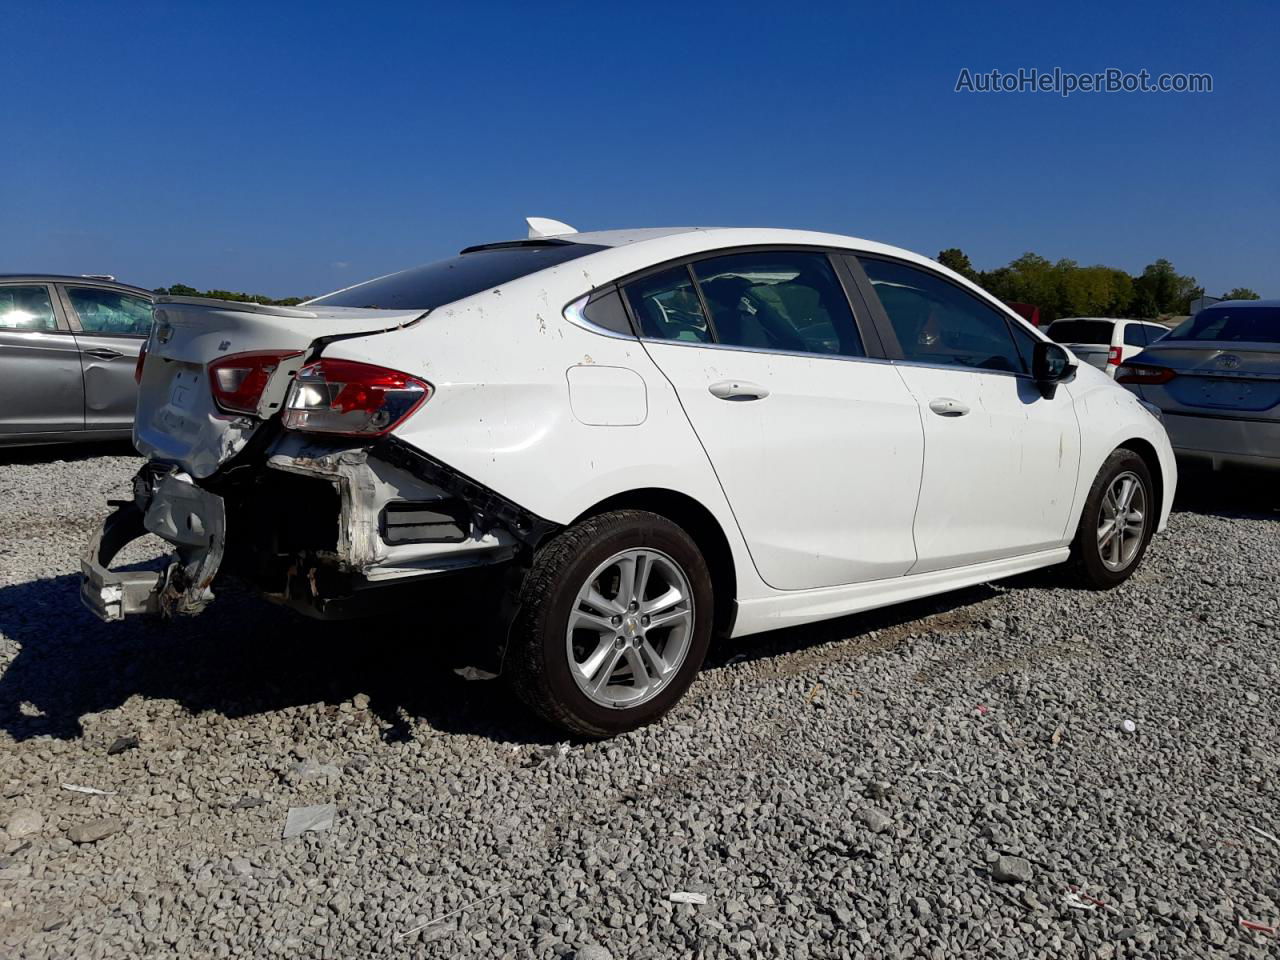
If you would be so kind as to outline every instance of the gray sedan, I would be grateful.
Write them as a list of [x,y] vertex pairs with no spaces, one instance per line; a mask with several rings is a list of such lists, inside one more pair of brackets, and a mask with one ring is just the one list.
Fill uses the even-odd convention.
[[122,438],[131,436],[136,397],[135,366],[151,326],[152,294],[145,290],[101,278],[27,274],[0,276],[0,446]]
[[1163,421],[1177,455],[1210,462],[1215,466],[1229,464],[1280,469],[1280,300],[1223,301],[1196,314],[1165,337],[1119,367],[1115,380],[1161,410]]

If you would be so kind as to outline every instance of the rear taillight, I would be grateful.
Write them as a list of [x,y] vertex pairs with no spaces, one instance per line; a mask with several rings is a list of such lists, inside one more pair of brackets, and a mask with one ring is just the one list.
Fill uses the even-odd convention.
[[1123,357],[1123,347],[1119,346],[1110,346],[1108,353],[1108,364],[1118,366],[1122,363]]
[[284,427],[297,430],[346,435],[374,436],[386,433],[405,419],[431,396],[431,384],[401,372],[355,361],[335,359],[322,359],[301,369],[290,391],[283,415]]
[[134,378],[136,383],[140,384],[142,378],[148,347],[148,341],[143,342],[135,367]]
[[1116,382],[1121,383],[1144,385],[1157,385],[1167,383],[1176,377],[1176,372],[1169,368],[1153,365],[1129,363],[1120,365],[1117,369],[1115,378]]
[[210,383],[213,397],[218,407],[227,412],[247,414],[256,414],[264,391],[272,375],[283,361],[299,355],[299,351],[263,351],[230,355],[211,362],[208,367]]

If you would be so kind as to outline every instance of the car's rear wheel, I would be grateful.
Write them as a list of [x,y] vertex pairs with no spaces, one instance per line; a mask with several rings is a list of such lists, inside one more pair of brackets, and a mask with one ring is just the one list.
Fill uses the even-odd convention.
[[1155,501],[1152,478],[1145,462],[1134,452],[1122,448],[1112,453],[1097,475],[1086,500],[1072,550],[1076,570],[1088,585],[1101,589],[1114,587],[1132,575],[1144,554],[1156,524],[1160,507]]
[[507,664],[518,695],[545,719],[581,736],[602,737],[633,729],[658,719],[683,695],[703,662],[710,639],[713,604],[712,586],[706,563],[695,543],[683,530],[659,515],[631,509],[598,515],[569,528],[539,550],[523,586],[520,609],[513,627]]

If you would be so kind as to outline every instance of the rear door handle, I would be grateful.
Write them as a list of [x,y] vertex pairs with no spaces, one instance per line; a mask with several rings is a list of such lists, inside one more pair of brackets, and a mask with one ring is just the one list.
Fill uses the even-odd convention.
[[929,403],[929,408],[938,415],[946,417],[956,417],[966,415],[971,409],[965,404],[952,398],[936,398]]
[[769,395],[769,390],[762,386],[745,381],[725,380],[710,385],[709,392],[719,399],[731,401],[746,401],[762,399]]
[[102,360],[112,360],[124,356],[123,353],[107,348],[94,348],[83,351],[86,355]]

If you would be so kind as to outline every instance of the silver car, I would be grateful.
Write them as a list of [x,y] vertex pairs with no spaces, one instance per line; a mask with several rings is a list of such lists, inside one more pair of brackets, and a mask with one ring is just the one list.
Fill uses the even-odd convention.
[[151,329],[152,293],[105,278],[26,274],[0,276],[0,446],[124,438],[131,436],[137,389],[135,374],[139,353]]
[[1224,464],[1280,468],[1280,300],[1222,301],[1200,312],[1117,369],[1116,380],[1163,412],[1163,421],[1177,455],[1207,461],[1216,467]]

